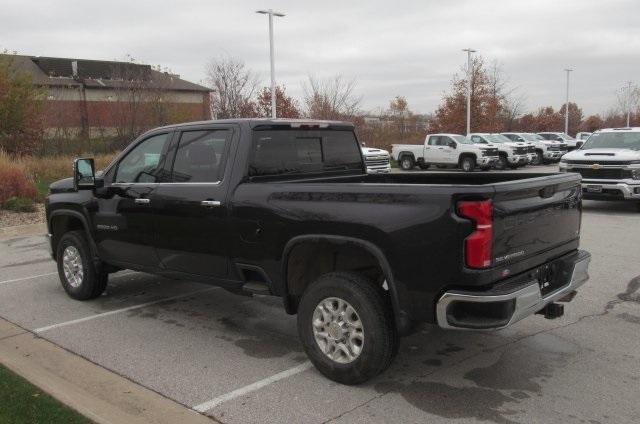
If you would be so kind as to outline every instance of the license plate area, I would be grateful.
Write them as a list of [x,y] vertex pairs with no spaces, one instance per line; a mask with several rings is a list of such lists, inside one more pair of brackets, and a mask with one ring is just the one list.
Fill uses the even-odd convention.
[[543,265],[539,267],[537,271],[538,277],[538,282],[540,287],[541,293],[543,297],[569,284],[571,276],[573,263],[569,261],[561,259],[558,259]]
[[586,186],[586,190],[587,192],[596,193],[601,193],[602,191],[602,186],[600,185],[588,185]]

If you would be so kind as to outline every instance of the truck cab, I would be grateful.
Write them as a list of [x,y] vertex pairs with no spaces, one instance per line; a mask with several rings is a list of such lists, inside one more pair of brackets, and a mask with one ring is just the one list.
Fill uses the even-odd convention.
[[487,145],[494,144],[498,149],[498,153],[499,157],[494,166],[497,169],[505,169],[508,167],[514,169],[520,166],[524,166],[530,162],[529,152],[533,152],[533,145],[527,142],[515,142],[500,134],[480,133],[472,133],[467,137],[475,144],[483,144]]
[[441,133],[427,135],[423,146],[393,144],[392,149],[392,156],[399,162],[402,169],[407,170],[411,169],[417,164],[423,168],[433,165],[441,167],[457,167],[466,172],[470,172],[479,167],[484,170],[490,169],[498,160],[498,149],[493,143],[481,144],[476,144],[466,137],[458,134]]

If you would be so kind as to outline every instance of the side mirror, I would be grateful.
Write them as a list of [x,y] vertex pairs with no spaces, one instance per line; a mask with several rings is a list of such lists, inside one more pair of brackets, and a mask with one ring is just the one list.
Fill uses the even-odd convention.
[[449,147],[454,148],[452,149],[456,149],[456,143],[453,141],[449,141],[448,143]]
[[75,190],[87,189],[91,189],[95,188],[95,173],[94,158],[81,158],[75,160],[73,166],[74,182],[74,186]]

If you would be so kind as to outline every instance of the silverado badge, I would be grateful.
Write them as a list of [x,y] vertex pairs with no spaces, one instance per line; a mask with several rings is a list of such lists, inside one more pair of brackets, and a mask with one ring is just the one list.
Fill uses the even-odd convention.
[[601,167],[601,165],[597,163],[595,163],[591,165],[591,168],[595,170],[600,169]]

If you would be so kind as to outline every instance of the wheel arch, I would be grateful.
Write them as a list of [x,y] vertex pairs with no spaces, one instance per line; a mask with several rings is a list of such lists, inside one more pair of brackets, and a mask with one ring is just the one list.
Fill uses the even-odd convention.
[[77,211],[68,209],[59,209],[53,211],[48,219],[48,223],[52,236],[52,247],[54,258],[55,260],[56,248],[61,236],[68,231],[81,230],[85,232],[90,249],[93,257],[97,257],[97,247],[94,240],[86,217],[81,213]]
[[290,257],[296,248],[308,243],[314,244],[323,243],[327,243],[334,246],[353,246],[363,250],[369,254],[374,258],[382,273],[386,282],[391,302],[392,311],[394,316],[396,326],[399,332],[404,333],[408,332],[411,324],[408,313],[401,306],[399,289],[388,261],[381,249],[376,245],[366,240],[346,236],[313,234],[308,235],[303,235],[292,238],[286,245],[284,249],[282,263],[283,289],[283,297],[286,311],[290,314],[296,313],[298,300],[296,296],[292,294],[290,283],[289,268]]

